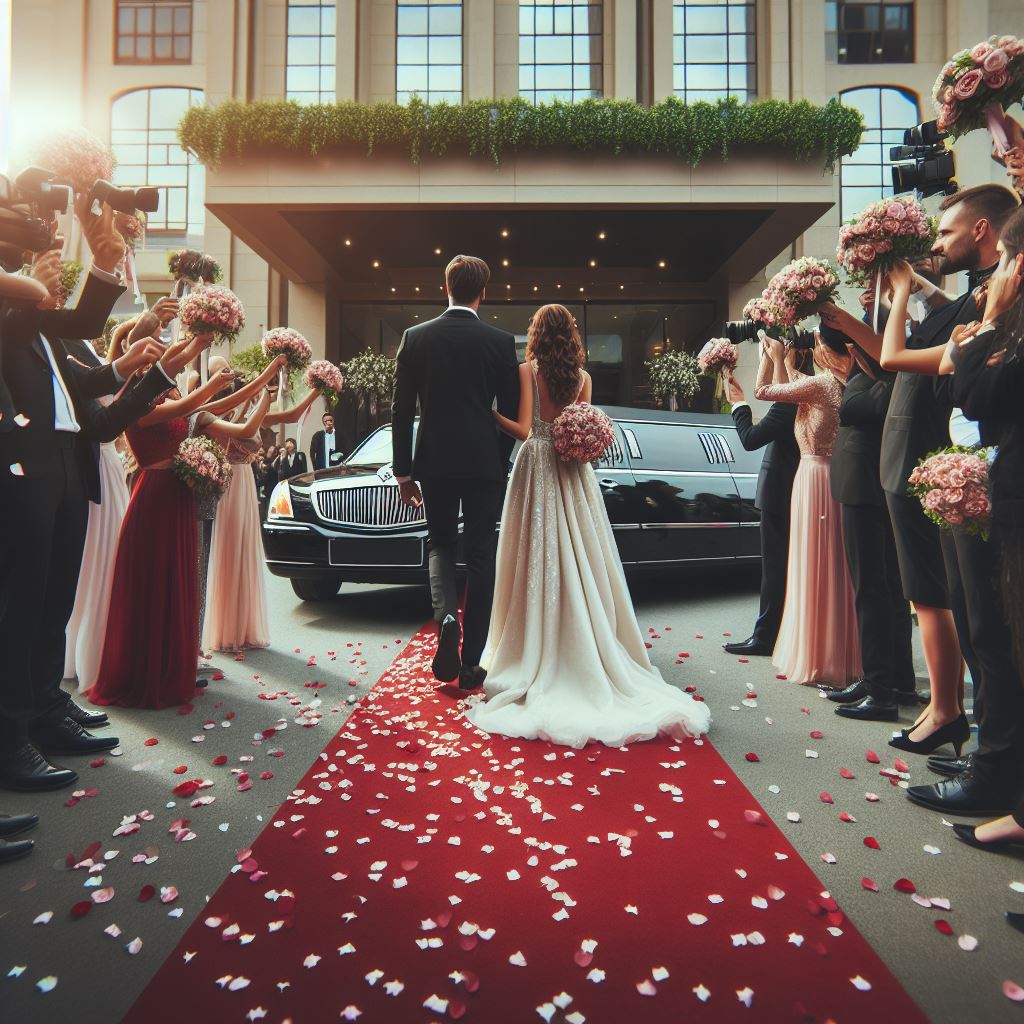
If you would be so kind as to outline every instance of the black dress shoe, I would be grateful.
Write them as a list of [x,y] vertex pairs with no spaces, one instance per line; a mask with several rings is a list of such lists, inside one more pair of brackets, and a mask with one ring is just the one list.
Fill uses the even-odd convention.
[[33,792],[54,790],[72,785],[79,780],[76,772],[58,765],[52,764],[30,743],[26,742],[8,753],[0,761],[0,787],[13,790]]
[[109,719],[106,713],[100,712],[92,712],[78,705],[73,701],[69,699],[65,711],[66,716],[70,718],[84,728],[95,728],[109,725]]
[[432,663],[432,672],[436,679],[442,682],[452,682],[457,679],[462,668],[459,647],[461,636],[458,620],[453,615],[447,615],[441,623],[438,641],[438,648]]
[[1011,911],[1007,911],[1003,914],[1008,924],[1020,932],[1024,933],[1024,913]]
[[735,643],[727,643],[722,645],[724,650],[729,654],[745,656],[770,656],[775,648],[757,640],[753,636],[744,641]]
[[869,695],[870,691],[866,680],[862,678],[842,689],[822,688],[829,700],[841,704],[849,704],[861,701]]
[[66,717],[58,723],[45,725],[36,729],[33,733],[33,741],[44,751],[66,754],[94,754],[107,751],[119,745],[120,741],[116,736],[94,737],[71,718]]
[[479,666],[474,666],[469,668],[464,668],[459,675],[459,689],[463,691],[470,691],[478,689],[482,686],[487,674],[486,670]]
[[973,754],[968,754],[961,757],[949,757],[938,755],[933,755],[928,758],[927,766],[931,772],[948,777],[952,777],[971,770],[973,763]]
[[896,702],[888,703],[876,700],[873,696],[868,695],[855,704],[847,704],[835,708],[835,714],[842,717],[853,719],[871,721],[897,721],[899,712]]
[[965,773],[932,785],[912,786],[907,791],[907,796],[913,802],[930,809],[950,814],[968,816],[1001,816],[1010,813],[1016,804],[1018,795],[1015,791],[1001,790],[979,779],[971,773]]
[[976,835],[977,826],[960,823],[954,823],[953,831],[957,838],[971,847],[992,852],[1006,851],[1024,854],[1024,840],[994,840],[986,842],[978,839]]
[[889,746],[902,751],[917,754],[930,754],[940,747],[948,743],[954,748],[959,758],[963,747],[970,738],[970,728],[966,715],[962,712],[957,718],[940,727],[924,739],[919,741],[910,739],[909,734],[913,729],[904,730],[889,740]]
[[0,841],[0,864],[4,864],[10,862],[20,859],[28,855],[32,851],[34,844],[32,840],[23,840],[14,842]]
[[39,819],[37,815],[31,814],[21,815],[0,815],[0,839],[9,839],[31,830],[38,825]]

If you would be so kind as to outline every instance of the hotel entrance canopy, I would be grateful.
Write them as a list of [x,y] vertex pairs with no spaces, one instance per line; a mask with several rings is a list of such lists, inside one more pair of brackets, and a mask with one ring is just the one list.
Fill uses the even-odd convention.
[[729,284],[750,281],[834,204],[834,177],[816,160],[804,162],[762,151],[738,152],[728,162],[708,158],[696,169],[670,156],[521,153],[507,158],[497,167],[483,158],[448,154],[412,164],[405,155],[324,153],[315,157],[265,152],[222,164],[207,175],[206,207],[290,283],[323,287],[326,296],[359,300],[436,295],[445,263],[458,252],[480,256],[492,266],[491,298],[552,297],[556,284],[586,299],[726,291]]

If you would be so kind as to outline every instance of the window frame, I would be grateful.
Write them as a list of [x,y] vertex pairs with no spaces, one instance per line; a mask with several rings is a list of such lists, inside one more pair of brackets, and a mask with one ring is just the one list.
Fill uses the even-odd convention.
[[[826,0],[826,14],[829,4],[835,6],[835,45],[836,51],[834,63],[841,66],[858,67],[869,67],[884,64],[902,65],[917,63],[917,53],[918,13],[916,0]],[[910,53],[908,57],[896,60],[888,59],[874,59],[866,61],[852,61],[841,59],[839,52],[839,41],[842,30],[840,26],[842,9],[846,5],[864,7],[878,7],[880,12],[886,7],[910,8],[911,25],[909,30],[910,40]],[[884,19],[880,19],[880,28],[877,33],[862,32],[857,34],[873,34],[881,40],[885,37]],[[833,63],[828,54],[828,48],[826,39],[826,63]]]
[[[113,0],[112,64],[116,65],[129,66],[186,66],[193,64],[193,53],[195,21],[194,17],[195,7],[193,0]],[[122,35],[120,28],[120,16],[122,5],[127,3],[145,4],[153,9],[154,16],[152,31],[141,38],[149,38],[154,52],[156,38],[169,38],[171,42],[171,58],[158,58],[120,57],[119,52],[119,45]],[[188,45],[189,51],[187,59],[174,58],[174,39],[184,38],[184,34],[174,32],[173,21],[175,8],[187,8],[189,16]],[[170,34],[157,33],[155,13],[158,7],[170,7],[172,11],[172,30]],[[130,36],[123,36],[136,40],[140,38],[137,28],[137,13],[134,22],[136,27]],[[139,7],[125,8],[137,12]]]
[[[301,105],[334,104],[337,100],[337,0],[326,2],[319,0],[286,0],[284,7],[285,13],[284,52],[283,56],[284,76],[284,98],[293,100]],[[316,10],[318,14],[318,35],[293,34],[289,29],[289,18],[292,11],[301,8]],[[289,60],[289,42],[294,39],[317,40],[318,62],[314,64],[291,64]],[[292,68],[299,69],[317,69],[317,89],[289,89],[289,72]],[[323,10],[332,10],[334,14],[334,31],[330,34],[323,34]],[[334,40],[334,61],[330,63],[323,63],[323,40]],[[322,84],[323,74],[325,68],[331,68],[334,72],[330,89],[325,89]],[[315,94],[316,99],[301,99],[297,96],[290,96],[288,93]]]
[[[692,102],[716,102],[728,97],[734,97],[746,104],[757,99],[759,94],[759,58],[758,5],[756,0],[729,0],[725,3],[712,5],[724,9],[726,22],[724,33],[705,32],[690,32],[685,27],[687,9],[710,5],[697,0],[672,0],[672,95],[686,103],[690,102],[687,93],[723,93],[715,100],[700,96]],[[676,39],[698,40],[703,37],[724,38],[726,50],[724,61],[691,62],[686,59],[688,43],[684,43],[684,61],[676,61]],[[726,84],[725,89],[689,87],[685,81],[685,68],[724,68],[726,72]],[[731,60],[729,43],[732,38],[750,39],[752,43],[752,52],[747,52],[745,61]],[[743,95],[730,91],[731,70],[746,68],[748,83]],[[736,8],[745,8],[748,18],[748,31],[733,31],[730,27],[730,14]],[[676,9],[684,12],[684,31],[680,33],[675,32]],[[680,89],[675,87],[676,68],[684,68],[684,84]]]
[[[149,149],[154,145],[169,145],[168,143],[150,142],[152,115],[152,94],[162,90],[175,90],[196,94],[205,101],[205,90],[196,87],[171,84],[129,88],[116,93],[110,100],[110,144],[116,155],[115,131],[125,130],[144,131],[146,135],[146,143],[120,143],[124,145],[146,145],[145,164],[123,162],[123,166],[145,166],[145,180],[126,183],[133,187],[148,186],[151,168],[185,167],[185,186],[157,184],[151,186],[164,193],[160,198],[166,224],[168,196],[170,189],[185,190],[185,214],[184,227],[154,226],[149,222],[152,215],[147,215],[145,234],[147,239],[151,236],[158,238],[187,237],[189,233],[189,199],[192,189],[198,186],[194,179],[193,168],[202,168],[205,176],[205,168],[195,157],[182,149],[185,158],[183,164],[151,163]],[[136,93],[146,94],[146,121],[143,128],[114,129],[114,111],[118,102]],[[205,178],[203,182],[204,218],[205,222]],[[118,169],[115,167],[115,185],[117,181]],[[205,223],[200,227],[205,230]]]
[[[564,102],[576,103],[589,98],[606,98],[606,46],[608,39],[605,23],[608,9],[605,0],[536,0],[530,3],[520,1],[516,6],[517,26],[516,41],[518,82],[516,95],[535,105],[551,101],[538,99],[538,93],[552,93],[565,94]],[[566,39],[570,41],[571,58],[569,62],[546,62],[537,60],[537,40],[549,40]],[[532,33],[527,34],[522,31],[522,13],[525,7],[534,11],[538,8],[551,8],[552,32],[537,33],[535,12]],[[559,69],[568,69],[569,86],[562,88],[537,88],[537,69]],[[576,69],[587,69],[590,76],[595,67],[600,73],[600,86],[595,88],[591,76],[590,87],[576,86]],[[576,40],[588,41],[590,57],[596,52],[597,60],[576,61]],[[569,12],[570,32],[558,31],[556,13],[560,10]],[[523,39],[533,40],[533,60],[526,62],[521,59]],[[586,32],[576,32],[575,23],[577,10],[585,10]],[[532,68],[532,85],[525,89],[521,79],[525,68]],[[598,32],[590,31],[592,21],[600,27]]]
[[[441,100],[431,100],[431,94],[448,94],[457,91],[459,95],[458,101],[444,100],[453,105],[461,105],[465,102],[466,82],[466,5],[464,0],[395,0],[394,10],[395,68],[395,101],[400,105],[406,105],[415,95],[428,105]],[[458,8],[460,15],[460,25],[458,34],[431,32],[430,11],[447,8]],[[430,59],[430,43],[434,40],[458,40],[459,64],[451,63],[431,64]],[[400,28],[401,11],[409,8],[423,8],[427,16],[425,32],[421,33],[401,33]],[[412,63],[399,59],[399,44],[402,39],[423,40],[426,46],[427,57],[425,63]],[[421,68],[426,70],[427,84],[424,90],[408,90],[400,88],[399,75],[402,68]],[[430,83],[432,69],[452,69],[457,67],[459,71],[459,90],[439,88],[432,89]],[[408,92],[407,99],[400,98]]]
[[[869,83],[850,86],[837,92],[837,98],[842,105],[852,106],[843,102],[843,97],[850,93],[874,89],[878,94],[879,126],[876,130],[867,125],[864,132],[878,131],[882,136],[880,143],[884,151],[891,145],[897,145],[903,142],[885,142],[884,134],[887,130],[897,130],[882,123],[882,94],[886,91],[891,91],[899,94],[914,105],[916,112],[914,124],[919,123],[921,118],[921,98],[919,93],[909,87],[886,82],[882,83]],[[848,219],[861,211],[867,203],[860,206],[856,211],[850,212],[844,208],[843,183],[843,170],[849,166],[868,166],[886,168],[891,167],[893,162],[887,159],[881,163],[866,163],[850,164],[846,162],[851,157],[841,157],[837,169],[839,191],[838,196],[840,223],[845,223]],[[874,202],[886,197],[884,193],[885,189],[892,187],[882,184],[883,194],[867,202]],[[852,185],[846,187],[869,187]],[[906,128],[913,127],[909,123]]]

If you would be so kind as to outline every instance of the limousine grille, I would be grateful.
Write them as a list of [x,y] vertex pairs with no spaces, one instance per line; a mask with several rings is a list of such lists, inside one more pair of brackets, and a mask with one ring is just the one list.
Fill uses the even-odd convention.
[[387,527],[419,524],[425,521],[423,510],[406,506],[401,502],[398,486],[368,486],[345,488],[321,489],[315,490],[314,497],[317,514],[325,521],[342,525]]

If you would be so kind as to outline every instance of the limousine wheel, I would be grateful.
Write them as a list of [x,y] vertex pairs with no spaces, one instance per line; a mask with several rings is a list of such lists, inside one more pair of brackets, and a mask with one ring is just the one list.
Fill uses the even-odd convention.
[[316,602],[329,600],[337,595],[340,589],[342,581],[329,578],[319,579],[290,579],[293,591],[302,601]]

